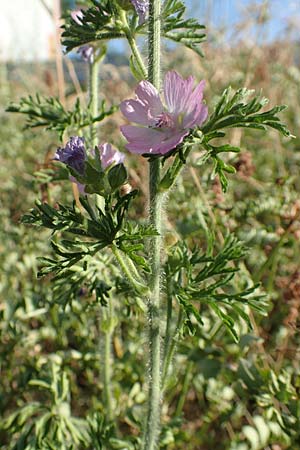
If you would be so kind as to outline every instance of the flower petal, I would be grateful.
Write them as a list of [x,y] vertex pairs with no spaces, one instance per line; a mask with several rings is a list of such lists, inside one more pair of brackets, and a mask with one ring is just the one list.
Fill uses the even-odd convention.
[[153,153],[152,149],[157,147],[163,139],[163,133],[159,131],[150,128],[134,126],[130,125],[126,125],[121,127],[121,131],[126,139],[129,141],[126,147],[131,152],[140,154],[147,153]]
[[174,134],[173,132],[171,136],[170,136],[164,139],[160,144],[160,145],[153,148],[152,153],[159,154],[165,154],[174,149],[183,141],[184,137],[188,134],[188,130],[185,131],[181,131]]
[[149,110],[138,100],[124,100],[120,105],[120,109],[122,113],[129,121],[137,123],[142,125],[149,126],[155,126],[155,120],[151,119],[148,114]]
[[196,125],[201,125],[207,117],[207,107],[202,103],[203,95],[203,91],[205,86],[205,82],[203,79],[196,87],[192,93],[191,93],[186,106],[184,119],[183,120],[183,128],[190,128]]
[[110,143],[105,143],[98,146],[100,154],[101,164],[104,169],[105,169],[112,164],[118,164],[123,163],[124,159],[125,159],[125,155],[120,152],[112,147]]
[[207,106],[201,103],[197,104],[194,109],[189,114],[184,117],[183,123],[183,127],[186,128],[193,128],[193,127],[198,125],[199,127],[205,121],[208,115],[208,110]]
[[188,130],[181,131],[174,134],[174,130],[161,131],[149,128],[132,126],[130,125],[121,126],[121,130],[123,134],[129,142],[125,147],[131,152],[141,154],[145,153],[160,154],[166,154],[182,142],[184,137],[188,134]]
[[147,13],[148,13],[149,7],[149,0],[131,0],[131,2],[133,5],[139,17],[139,25],[141,25],[145,22]]
[[158,115],[162,113],[164,108],[163,107],[159,94],[157,90],[150,82],[143,80],[138,85],[135,91],[137,98],[143,105],[148,107],[149,112],[149,116],[154,118]]
[[187,103],[191,95],[194,82],[194,78],[191,76],[184,80],[176,71],[170,71],[166,73],[164,81],[164,95],[167,108],[170,113],[175,114],[173,113],[179,114],[183,112],[187,106]]

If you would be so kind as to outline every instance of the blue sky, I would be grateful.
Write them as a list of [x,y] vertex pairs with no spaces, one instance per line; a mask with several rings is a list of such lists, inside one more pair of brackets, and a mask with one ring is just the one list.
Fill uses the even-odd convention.
[[[288,23],[292,20],[298,25],[298,29],[294,31],[294,36],[299,39],[300,35],[300,0],[203,0],[186,0],[185,3],[187,7],[187,17],[194,17],[207,26],[207,33],[209,38],[210,32],[210,27],[207,20],[210,16],[212,28],[223,28],[227,30],[225,34],[227,41],[229,45],[236,43],[236,31],[234,26],[242,21],[248,8],[258,4],[258,9],[266,3],[269,19],[260,32],[254,27],[247,31],[247,35],[242,32],[239,37],[255,39],[258,44],[262,41],[271,41],[284,35]],[[114,50],[124,51],[124,43],[116,42],[111,45]],[[254,19],[254,11],[249,15]]]
[[[264,28],[265,37],[268,41],[281,36],[284,32],[289,21],[298,18],[298,24],[300,24],[300,0],[217,0],[186,0],[186,4],[189,11],[189,15],[197,16],[200,20],[202,15],[205,23],[208,14],[211,18],[214,26],[220,26],[230,28],[235,24],[240,22],[245,16],[246,10],[250,7],[256,4],[260,8],[266,4],[269,17],[269,19]],[[298,38],[300,35],[300,31],[298,26]]]

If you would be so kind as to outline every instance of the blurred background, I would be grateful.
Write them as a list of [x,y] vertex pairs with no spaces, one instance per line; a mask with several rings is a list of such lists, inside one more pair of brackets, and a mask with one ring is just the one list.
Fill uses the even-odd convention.
[[[187,0],[186,3],[189,15],[191,14],[207,25],[209,30],[208,40],[226,40],[229,46],[236,45],[242,41],[249,44],[254,42],[259,43],[268,42],[290,38],[295,40],[299,38],[300,6],[299,0],[286,0],[283,7],[281,0],[261,1],[241,0]],[[60,14],[76,8],[76,0],[26,0],[26,9],[24,0],[13,0],[9,2],[1,0],[0,35],[1,45],[0,60],[4,62],[49,61],[55,59],[56,45],[56,29]],[[112,47],[115,51],[120,51],[122,43],[120,42]]]

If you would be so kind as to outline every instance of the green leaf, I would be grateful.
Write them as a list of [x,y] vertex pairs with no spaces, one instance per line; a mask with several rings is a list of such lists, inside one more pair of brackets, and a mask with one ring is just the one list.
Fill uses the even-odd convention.
[[244,425],[246,426],[243,426],[242,431],[246,438],[247,438],[251,445],[251,450],[260,450],[261,448],[259,437],[259,435],[256,429],[255,428],[248,425]]
[[270,434],[270,429],[262,416],[255,415],[253,418],[253,421],[257,429],[261,446],[264,447],[268,445],[269,441]]
[[198,55],[203,56],[201,49],[199,44],[206,40],[206,35],[204,31],[205,26],[198,23],[197,19],[183,19],[186,8],[183,2],[179,0],[168,0],[164,2],[162,14],[163,19],[162,22],[162,32],[163,36],[175,42],[182,44],[196,52]]
[[88,43],[93,43],[97,41],[105,41],[108,39],[126,37],[122,29],[122,25],[118,19],[117,9],[111,0],[102,0],[99,2],[96,0],[91,0],[92,6],[84,10],[82,8],[82,18],[79,23],[73,20],[71,16],[67,17],[64,26],[63,24],[62,45],[66,47],[66,51],[68,52],[76,47],[84,45]]
[[126,182],[127,178],[127,172],[125,166],[122,164],[117,164],[110,169],[108,173],[108,180],[112,190],[114,191],[120,187]]
[[52,130],[57,131],[61,139],[66,130],[72,131],[78,133],[78,130],[82,129],[91,125],[92,123],[101,121],[116,111],[116,107],[113,106],[106,110],[105,100],[101,104],[98,116],[96,117],[86,108],[82,108],[79,99],[77,99],[73,110],[67,110],[57,98],[49,97],[49,98],[36,94],[35,98],[31,95],[27,98],[24,97],[20,99],[19,103],[12,103],[7,109],[8,112],[15,112],[27,115],[26,128],[44,127],[48,130]]

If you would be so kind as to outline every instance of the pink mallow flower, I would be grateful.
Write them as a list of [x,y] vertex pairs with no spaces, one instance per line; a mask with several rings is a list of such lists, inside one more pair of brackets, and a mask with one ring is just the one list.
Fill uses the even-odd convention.
[[149,81],[141,81],[138,85],[135,91],[136,95],[136,99],[132,100],[126,100],[121,103],[120,108],[124,116],[130,121],[136,122],[139,126],[129,125],[125,125],[121,127],[121,131],[128,141],[126,148],[131,152],[141,154],[159,154],[164,155],[178,146],[189,133],[190,129],[196,126],[200,126],[206,120],[208,112],[206,106],[202,103],[205,81],[201,81],[194,89],[194,77],[191,76],[184,80],[176,71],[170,71],[166,73],[164,81],[164,93],[165,107],[163,104],[156,88]]
[[115,149],[109,143],[105,143],[98,146],[100,155],[101,164],[103,169],[105,169],[110,166],[114,164],[119,164],[123,163],[125,158],[125,154],[122,153]]

